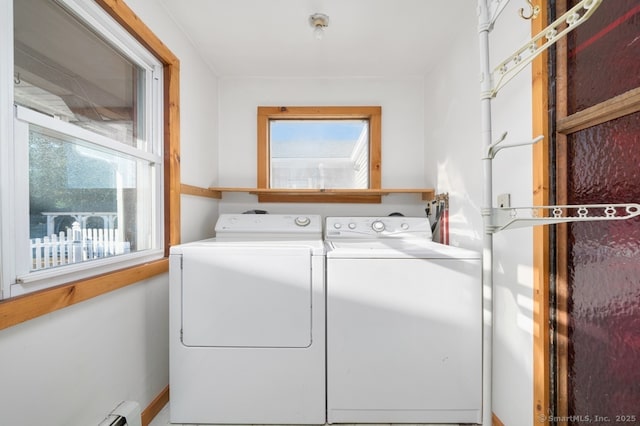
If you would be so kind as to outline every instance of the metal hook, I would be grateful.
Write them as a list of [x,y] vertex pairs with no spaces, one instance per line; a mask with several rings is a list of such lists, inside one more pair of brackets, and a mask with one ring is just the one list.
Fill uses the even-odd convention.
[[524,8],[520,8],[519,11],[521,18],[528,20],[534,19],[538,16],[540,11],[540,7],[537,5],[534,6],[531,0],[527,0],[528,5],[529,3],[530,12],[529,16],[525,16],[524,13]]
[[15,73],[14,76],[14,84],[19,85],[21,82],[20,75],[19,73]]

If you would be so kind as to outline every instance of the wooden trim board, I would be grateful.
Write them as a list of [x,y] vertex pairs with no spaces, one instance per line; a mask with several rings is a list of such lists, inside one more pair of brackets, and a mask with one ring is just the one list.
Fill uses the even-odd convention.
[[217,190],[195,186],[185,184],[181,184],[181,194],[185,195],[189,195],[210,198],[217,199],[221,199],[222,195],[221,191],[217,191]]
[[564,134],[569,134],[630,114],[640,111],[640,88],[636,88],[598,104],[557,120],[557,131]]
[[[533,230],[533,334],[533,417],[532,424],[548,425],[547,415],[550,404],[550,377],[549,360],[550,340],[549,317],[549,271],[550,265],[549,252],[550,246],[548,226],[535,226]],[[532,137],[543,135],[544,139],[533,146],[533,205],[549,205],[550,173],[549,155],[550,143],[549,120],[549,87],[548,52],[544,51],[532,62]],[[540,0],[538,5],[540,11],[538,17],[532,20],[531,31],[533,35],[540,33],[548,24],[547,0]]]
[[26,321],[58,310],[120,288],[130,285],[168,271],[168,259],[164,258],[159,260],[101,275],[87,279],[58,286],[37,292],[0,301],[0,330],[19,324]]
[[170,389],[168,384],[144,410],[141,414],[142,422],[141,420],[142,426],[148,426],[151,422],[157,415],[166,405],[169,401],[170,397]]

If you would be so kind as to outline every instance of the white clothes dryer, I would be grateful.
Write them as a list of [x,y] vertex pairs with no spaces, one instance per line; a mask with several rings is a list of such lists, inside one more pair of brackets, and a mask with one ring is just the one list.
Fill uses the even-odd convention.
[[327,245],[327,416],[330,423],[481,423],[481,390],[482,384],[481,335],[482,331],[481,262],[479,253],[435,243],[431,240],[431,231],[427,218],[393,217],[327,217],[324,237]]
[[175,423],[216,424],[324,424],[326,419],[325,390],[325,315],[324,274],[325,256],[320,215],[221,215],[216,225],[216,238],[172,247],[170,257],[170,420]]

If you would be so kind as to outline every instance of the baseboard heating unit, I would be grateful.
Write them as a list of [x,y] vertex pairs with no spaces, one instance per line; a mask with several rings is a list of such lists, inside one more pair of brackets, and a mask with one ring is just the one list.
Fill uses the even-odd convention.
[[97,426],[141,426],[141,413],[139,404],[134,401],[123,401]]

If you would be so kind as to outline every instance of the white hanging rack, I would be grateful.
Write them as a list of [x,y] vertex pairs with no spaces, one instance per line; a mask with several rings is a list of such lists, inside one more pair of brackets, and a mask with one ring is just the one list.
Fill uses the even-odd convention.
[[494,221],[489,230],[494,233],[502,230],[562,223],[613,220],[626,220],[640,215],[640,204],[592,204],[588,205],[565,205],[498,208],[493,208],[493,217]]
[[[624,204],[600,204],[578,205],[536,206],[527,207],[493,208],[491,215],[493,219],[489,229],[493,233],[508,229],[572,222],[612,220],[626,220],[640,215],[640,205],[632,203]],[[541,135],[529,141],[501,145],[507,137],[507,132],[504,132],[499,139],[488,147],[486,156],[482,159],[493,160],[501,149],[533,145],[545,138]],[[602,213],[597,215],[591,214],[594,210]],[[569,216],[567,212],[575,212],[577,215]],[[622,209],[625,214],[619,214]]]
[[[583,0],[540,32],[497,66],[491,73],[491,78],[493,82],[493,86],[491,90],[487,95],[495,97],[500,89],[506,85],[510,80],[532,62],[538,55],[585,21],[594,13],[603,0]],[[509,0],[502,0],[498,6],[499,8],[498,15]],[[493,21],[490,26],[492,28],[495,21]]]
[[[492,161],[500,150],[507,148],[531,145],[543,139],[542,135],[530,141],[500,145],[506,138],[506,133],[496,142],[492,142],[491,101],[506,84],[536,58],[540,54],[589,18],[604,0],[582,0],[503,61],[492,72],[489,55],[489,34],[498,18],[510,0],[478,0],[478,24],[481,72],[480,92],[481,108],[481,136],[485,154],[483,158],[483,200],[481,212],[484,226],[483,247],[483,381],[483,399],[482,424],[488,426],[492,425],[492,369],[493,345],[493,234],[501,230],[559,223],[602,220],[625,220],[640,215],[640,204],[602,204],[570,206],[543,206],[508,208],[497,209],[492,207],[493,197]],[[531,10],[530,16],[524,16],[524,10],[520,8],[520,16],[527,19],[535,18],[539,9],[527,0]]]

